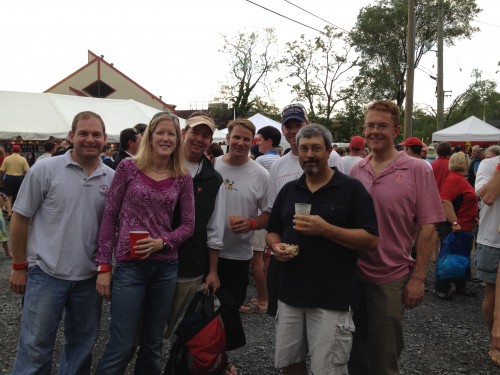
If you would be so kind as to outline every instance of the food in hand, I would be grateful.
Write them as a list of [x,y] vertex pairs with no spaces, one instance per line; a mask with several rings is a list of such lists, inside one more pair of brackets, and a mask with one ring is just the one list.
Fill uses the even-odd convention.
[[285,247],[285,252],[288,254],[295,256],[297,256],[299,252],[298,246],[296,245],[291,244],[287,244]]

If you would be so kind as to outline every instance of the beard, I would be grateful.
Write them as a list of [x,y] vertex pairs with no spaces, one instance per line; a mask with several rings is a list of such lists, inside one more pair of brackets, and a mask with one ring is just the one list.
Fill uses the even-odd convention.
[[319,163],[315,160],[308,160],[308,161],[303,163],[303,167],[302,168],[307,175],[314,175],[318,173],[319,171]]

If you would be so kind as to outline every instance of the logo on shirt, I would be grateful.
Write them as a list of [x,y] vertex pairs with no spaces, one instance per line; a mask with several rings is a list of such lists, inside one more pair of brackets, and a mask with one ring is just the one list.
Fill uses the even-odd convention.
[[403,175],[400,173],[396,173],[395,178],[395,182],[398,183],[402,183],[403,181]]
[[103,185],[99,186],[99,194],[103,196],[106,196],[109,190],[109,186],[107,185]]
[[225,179],[224,182],[225,189],[231,191],[236,191],[239,190],[234,187],[234,181],[230,181],[229,179]]

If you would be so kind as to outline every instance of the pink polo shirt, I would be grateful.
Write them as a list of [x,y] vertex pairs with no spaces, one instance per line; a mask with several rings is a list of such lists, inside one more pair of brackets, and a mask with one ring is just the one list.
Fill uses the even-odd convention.
[[376,284],[384,284],[397,280],[410,272],[415,260],[411,256],[411,251],[416,239],[419,226],[432,223],[438,223],[446,220],[437,186],[433,173],[423,160],[410,157],[401,151],[398,156],[375,178],[370,163],[372,154],[358,163],[351,170],[350,175],[360,180],[373,198],[379,229],[379,244],[376,251],[367,251],[359,252],[358,261],[359,278],[363,281]]

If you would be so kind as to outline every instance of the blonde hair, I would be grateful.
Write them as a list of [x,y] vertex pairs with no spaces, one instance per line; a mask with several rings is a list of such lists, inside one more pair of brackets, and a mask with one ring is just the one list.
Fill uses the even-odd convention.
[[462,152],[458,152],[451,155],[449,161],[448,167],[450,171],[458,172],[462,172],[467,170],[468,166],[468,161],[466,155]]
[[134,158],[139,169],[143,171],[150,169],[152,166],[153,159],[152,152],[152,136],[158,124],[163,121],[169,121],[174,124],[177,141],[176,146],[168,161],[167,167],[170,173],[171,177],[178,177],[185,174],[187,172],[184,166],[184,158],[182,150],[182,140],[179,120],[177,116],[168,112],[160,112],[154,116],[146,128],[138,151]]
[[252,139],[255,136],[256,130],[255,126],[250,120],[241,118],[237,118],[237,119],[230,121],[227,127],[228,131],[228,134],[231,134],[232,130],[238,125],[239,125],[251,131],[252,135]]

